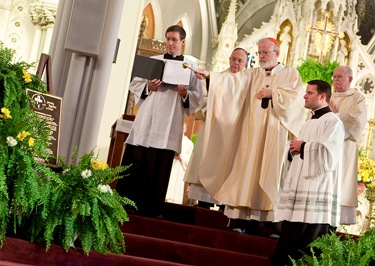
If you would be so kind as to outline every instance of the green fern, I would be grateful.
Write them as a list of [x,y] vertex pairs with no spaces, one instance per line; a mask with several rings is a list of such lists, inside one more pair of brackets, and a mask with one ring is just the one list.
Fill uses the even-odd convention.
[[342,237],[332,232],[317,239],[310,244],[311,255],[305,254],[299,261],[292,260],[294,266],[308,266],[312,265],[321,266],[350,266],[354,265],[359,266],[366,266],[375,260],[375,229],[371,229],[362,235],[361,235],[356,239],[349,235],[345,235],[345,239],[341,239]]
[[325,81],[330,84],[332,84],[332,77],[334,69],[340,65],[337,61],[330,62],[332,61],[328,61],[323,64],[318,61],[311,58],[306,58],[305,60],[301,59],[302,63],[301,65],[296,68],[299,72],[301,76],[303,82],[306,83],[311,80],[315,80],[317,79]]
[[[109,188],[109,184],[122,177],[120,175],[129,167],[121,166],[114,168],[110,168],[103,163],[99,164],[96,160],[97,157],[92,150],[91,152],[82,156],[76,165],[68,165],[60,158],[60,164],[63,170],[59,176],[59,184],[52,181],[49,187],[49,192],[48,201],[44,201],[43,218],[44,216],[45,229],[44,236],[48,250],[53,242],[61,244],[66,251],[77,243],[83,250],[85,254],[89,254],[92,249],[100,253],[121,253],[125,252],[125,243],[120,226],[122,223],[128,221],[128,217],[123,205],[127,204],[135,206],[134,202],[120,196],[116,191]],[[87,177],[83,175],[86,170],[89,173]],[[73,156],[76,156],[76,149]],[[57,235],[60,239],[56,238]]]

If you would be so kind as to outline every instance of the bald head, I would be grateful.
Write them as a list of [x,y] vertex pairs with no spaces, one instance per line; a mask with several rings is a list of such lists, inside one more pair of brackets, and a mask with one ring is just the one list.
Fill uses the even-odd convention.
[[333,85],[336,92],[344,92],[351,88],[350,87],[350,86],[353,79],[353,72],[351,68],[346,66],[340,66],[335,69],[333,73],[332,80]]

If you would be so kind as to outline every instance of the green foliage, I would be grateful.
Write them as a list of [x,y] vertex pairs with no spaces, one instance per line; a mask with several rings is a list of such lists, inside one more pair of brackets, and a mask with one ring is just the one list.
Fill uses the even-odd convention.
[[29,108],[29,103],[27,95],[25,93],[25,88],[27,88],[41,92],[46,92],[46,84],[37,76],[33,74],[27,73],[27,69],[28,70],[36,65],[34,64],[30,64],[23,61],[15,62],[13,58],[14,54],[14,51],[8,48],[3,48],[0,42],[0,106],[9,108],[12,107],[25,108]]
[[24,89],[28,88],[41,92],[45,92],[45,83],[36,76],[26,72],[33,65],[22,62],[13,62],[13,51],[0,45],[0,248],[3,244],[7,234],[28,240],[46,243],[47,250],[53,243],[62,245],[66,250],[73,246],[75,237],[86,255],[92,250],[102,253],[110,252],[121,253],[125,251],[125,244],[120,224],[129,220],[123,206],[127,204],[134,205],[132,201],[122,197],[108,185],[122,176],[118,175],[128,167],[109,168],[106,164],[97,161],[92,152],[83,156],[77,165],[66,165],[64,161],[59,160],[63,170],[59,175],[46,166],[36,162],[34,158],[48,159],[48,155],[45,151],[48,145],[50,129],[47,123],[30,109],[30,100]]
[[13,51],[9,49],[1,47],[0,50],[0,246],[3,244],[7,230],[11,226],[8,224],[11,220],[13,224],[11,231],[17,232],[17,227],[20,227],[24,219],[29,219],[36,208],[40,203],[47,179],[46,177],[52,174],[49,168],[37,164],[34,160],[34,156],[42,158],[47,158],[46,149],[50,130],[47,124],[34,113],[30,107],[30,102],[25,90],[26,86],[37,91],[44,91],[45,85],[37,76],[27,73],[27,70],[33,65],[22,62],[13,62]]
[[328,61],[323,64],[318,61],[311,58],[306,58],[301,65],[296,68],[299,72],[301,76],[303,82],[306,83],[311,80],[316,80],[316,79],[325,81],[330,84],[332,85],[332,77],[334,69],[339,66],[339,64],[336,60],[332,62]]
[[131,200],[121,197],[116,191],[111,189],[109,184],[120,178],[119,174],[125,171],[129,167],[121,166],[114,168],[110,168],[105,164],[96,160],[93,152],[83,155],[77,165],[66,165],[61,159],[60,163],[63,169],[62,173],[59,176],[60,183],[51,182],[48,196],[46,202],[44,202],[43,216],[45,220],[46,229],[44,235],[48,249],[57,236],[57,241],[67,250],[74,245],[75,241],[79,243],[85,254],[89,254],[90,250],[95,250],[100,253],[105,253],[110,252],[117,253],[121,253],[125,252],[125,244],[122,232],[120,226],[123,222],[128,221],[128,216],[122,205],[130,204],[128,205],[136,206]]
[[317,239],[310,244],[312,255],[304,255],[300,260],[296,261],[292,260],[294,266],[346,266],[344,265],[350,266],[354,265],[359,266],[364,266],[368,265],[375,260],[375,229],[371,229],[366,232],[357,239],[355,239],[349,235],[345,235],[345,239],[341,239],[340,236],[333,232],[325,235]]

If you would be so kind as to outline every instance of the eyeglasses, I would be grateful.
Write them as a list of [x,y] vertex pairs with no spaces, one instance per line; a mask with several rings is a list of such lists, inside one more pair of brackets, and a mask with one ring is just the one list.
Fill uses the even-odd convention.
[[332,79],[340,79],[344,77],[344,75],[334,75],[333,74]]
[[267,56],[271,54],[271,52],[275,52],[275,50],[271,50],[273,51],[259,51],[255,53],[257,56],[261,56],[262,55]]
[[234,62],[238,61],[237,62],[241,64],[241,63],[246,62],[242,59],[241,59],[234,57],[230,57],[230,59],[229,57],[230,61]]
[[174,38],[165,38],[166,43],[167,42],[171,41],[175,43],[179,41],[180,41],[180,39]]

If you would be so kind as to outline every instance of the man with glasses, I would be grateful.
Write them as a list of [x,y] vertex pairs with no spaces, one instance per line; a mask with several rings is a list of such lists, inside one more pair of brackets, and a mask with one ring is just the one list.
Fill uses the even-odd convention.
[[358,160],[358,143],[360,140],[362,132],[367,122],[367,114],[365,98],[362,94],[353,88],[349,88],[353,78],[353,73],[350,67],[344,66],[340,66],[335,69],[332,77],[334,90],[329,106],[332,111],[337,114],[343,123],[345,128],[344,155],[344,166],[342,182],[341,218],[340,222],[344,225],[356,224],[356,209],[358,205],[357,190]]
[[279,50],[279,43],[274,38],[263,38],[258,43],[259,67],[245,70],[234,74],[230,73],[218,73],[201,70],[196,71],[197,78],[210,78],[207,112],[211,112],[212,116],[206,118],[205,140],[199,174],[201,183],[212,197],[226,205],[225,214],[230,218],[261,221],[275,221],[274,212],[287,153],[287,145],[289,137],[297,135],[305,118],[303,99],[304,90],[300,76],[296,69],[284,65],[278,62]]
[[[183,134],[184,115],[190,115],[200,104],[203,98],[201,83],[192,73],[189,85],[174,85],[163,83],[160,79],[149,80],[134,78],[129,88],[139,100],[137,104],[140,107],[126,142],[126,147],[121,165],[131,166],[127,172],[128,175],[118,181],[116,188],[120,195],[127,197],[136,203],[138,214],[145,216],[162,218],[163,206],[167,190],[172,165],[175,154],[180,154]],[[165,37],[167,54],[152,57],[161,60],[165,59],[181,61],[181,68],[184,61],[196,68],[193,62],[185,58],[181,53],[182,49],[185,44],[186,33],[184,29],[176,24],[166,30]]]

